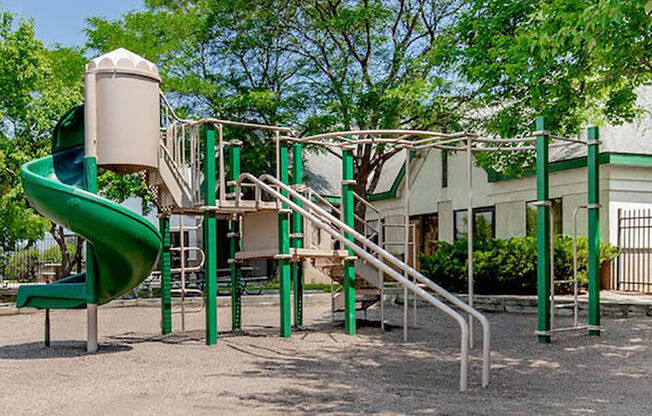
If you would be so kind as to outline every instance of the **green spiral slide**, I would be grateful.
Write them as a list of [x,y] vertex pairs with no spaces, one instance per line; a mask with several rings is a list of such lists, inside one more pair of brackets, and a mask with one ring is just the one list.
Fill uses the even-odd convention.
[[86,273],[76,274],[49,284],[19,286],[17,298],[17,307],[33,307],[47,309],[64,309],[85,307],[87,303],[104,304],[136,287],[150,274],[158,259],[161,245],[160,233],[148,220],[132,211],[106,199],[85,190],[83,105],[68,111],[54,130],[52,155],[24,164],[21,173],[25,194],[32,207],[47,218],[84,237],[92,247],[95,258],[95,282],[87,282]]

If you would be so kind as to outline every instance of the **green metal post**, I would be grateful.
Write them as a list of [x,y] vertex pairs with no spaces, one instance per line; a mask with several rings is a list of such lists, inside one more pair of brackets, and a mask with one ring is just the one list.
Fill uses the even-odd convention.
[[[350,227],[354,227],[354,205],[353,188],[354,182],[353,159],[353,151],[347,148],[342,150],[342,202],[343,222]],[[348,259],[344,261],[344,285],[345,307],[345,332],[350,335],[355,335],[356,331],[356,316],[355,293],[355,268],[353,260]],[[345,237],[353,241],[353,237],[347,233]],[[349,249],[349,257],[354,256],[353,250]]]
[[162,251],[160,259],[161,285],[161,330],[164,335],[172,332],[171,295],[171,256],[170,249],[171,245],[170,232],[170,217],[164,215],[159,218],[159,228],[162,239]]
[[535,121],[536,139],[536,170],[537,200],[539,204],[537,208],[537,284],[538,306],[538,341],[542,343],[550,343],[550,335],[546,333],[550,328],[550,227],[549,184],[548,147],[549,139],[544,118],[539,116]]
[[[287,212],[288,208],[286,204],[282,204],[282,209],[278,216],[278,240],[279,246],[278,255],[278,267],[280,306],[280,335],[287,338],[291,336],[291,323],[290,300],[291,285],[290,282],[291,274],[289,256],[290,256],[289,229],[289,224]],[[289,184],[288,171],[288,144],[282,140],[279,144],[279,178],[284,184]],[[286,197],[288,192],[281,191]]]
[[[241,264],[235,260],[236,252],[241,251],[241,242],[239,221],[236,217],[229,222],[229,256],[230,266],[231,288],[232,324],[232,330],[236,331],[241,329],[241,297],[242,293],[241,280]],[[240,162],[240,144],[232,144],[229,148],[230,170],[230,181],[236,181],[241,173]],[[235,185],[229,186],[229,193],[235,192]]]
[[[86,252],[86,282],[87,304],[97,304],[97,292],[96,288],[97,284],[97,265],[96,265],[93,245],[87,241]],[[91,193],[97,193],[97,161],[95,157],[89,157],[84,158],[85,189]]]
[[599,230],[599,134],[598,127],[589,127],[588,132],[587,166],[588,172],[588,274],[589,310],[589,315],[588,319],[589,327],[589,335],[594,336],[600,336],[600,305],[599,301],[600,289],[600,271],[599,248],[600,235]]
[[[217,341],[217,277],[216,279],[217,257],[216,214],[213,212],[204,212],[203,233],[203,250],[205,255],[204,274],[205,281],[204,285],[205,289],[206,307],[205,317],[206,333],[206,345],[214,345]],[[214,206],[216,202],[216,175],[215,152],[216,132],[214,126],[211,125],[206,128],[203,168],[204,172],[204,204],[207,206]]]
[[[303,327],[303,300],[304,278],[304,265],[302,260],[291,263],[291,270],[294,292],[294,323],[295,327]],[[303,184],[302,143],[294,143],[292,148],[293,154],[292,182],[295,186]],[[291,239],[291,246],[298,249],[303,247],[303,229],[302,216],[297,212],[292,212],[291,225],[293,237]],[[301,202],[293,197],[294,202],[301,206]]]

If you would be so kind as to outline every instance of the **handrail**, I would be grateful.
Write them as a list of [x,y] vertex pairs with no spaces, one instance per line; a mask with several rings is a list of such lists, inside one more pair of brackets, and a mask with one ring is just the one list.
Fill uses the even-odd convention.
[[[490,329],[488,320],[479,312],[455,296],[420,273],[416,270],[362,235],[352,227],[350,227],[318,206],[314,206],[314,209],[356,239],[363,242],[365,246],[370,248],[398,268],[405,271],[415,279],[426,286],[431,290],[443,297],[454,305],[475,317],[481,323],[483,330],[483,387],[488,386],[490,363]],[[259,180],[266,181],[270,181],[293,196],[298,197],[297,199],[305,201],[305,198],[287,185],[277,180],[274,176],[266,174],[261,176]],[[311,205],[311,200],[306,202]]]
[[[325,198],[318,193],[313,191],[311,188],[307,187],[305,188],[308,189],[310,197],[314,197],[328,206],[337,213],[341,216],[341,210],[331,203]],[[369,228],[374,232],[367,237],[373,237],[373,235],[379,233],[379,229],[374,227],[367,221],[365,219],[354,213],[354,218],[364,225],[365,229]],[[365,205],[370,206],[376,213],[380,213],[376,208],[357,194],[353,193],[354,197],[361,201],[365,202]]]
[[369,208],[373,211],[380,217],[380,210],[379,210],[372,204],[366,200],[361,196],[357,193],[353,192],[354,199],[356,199],[362,203],[364,205]]
[[415,280],[418,280],[460,308],[475,316],[482,323],[484,331],[483,369],[482,374],[482,387],[488,386],[489,377],[489,331],[488,322],[485,317],[419,273],[342,222],[338,220],[302,195],[270,175],[262,175],[260,179],[249,173],[242,173],[238,179],[236,187],[236,207],[240,202],[240,185],[245,179],[255,183],[263,190],[313,222],[318,228],[322,229],[350,249],[357,255],[381,270],[430,303],[457,321],[460,327],[461,338],[460,388],[463,392],[467,387],[468,352],[469,344],[469,330],[467,321],[461,314],[398,272],[387,264],[364,249],[324,222],[318,217],[272,187],[264,181],[270,181],[333,222],[355,238],[363,241],[366,246],[370,247],[384,258],[403,270],[416,273]]

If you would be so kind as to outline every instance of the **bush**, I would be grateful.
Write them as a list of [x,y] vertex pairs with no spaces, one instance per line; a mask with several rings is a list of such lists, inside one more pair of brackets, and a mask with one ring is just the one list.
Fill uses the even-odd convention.
[[[475,294],[536,294],[537,282],[536,272],[537,254],[537,240],[533,237],[513,237],[507,240],[499,239],[478,240],[474,242],[474,284]],[[467,291],[467,239],[461,239],[451,243],[442,241],[436,242],[436,252],[431,255],[420,255],[421,272],[438,284],[450,291],[459,293]],[[564,235],[555,236],[554,246],[555,280],[564,280],[571,279],[573,275],[573,246],[572,237]],[[578,279],[581,286],[586,286],[588,280],[587,273],[588,243],[586,237],[578,237]],[[600,264],[618,257],[618,248],[602,241],[600,247]],[[567,293],[572,291],[572,283],[558,285],[556,293]]]

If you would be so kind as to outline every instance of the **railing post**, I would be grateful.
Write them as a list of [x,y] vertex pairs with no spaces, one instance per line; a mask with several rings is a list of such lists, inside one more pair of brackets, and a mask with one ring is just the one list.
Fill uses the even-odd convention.
[[[290,253],[288,209],[287,204],[283,203],[281,206],[281,210],[278,215],[278,241],[279,247],[278,254],[278,269],[280,300],[280,336],[288,339],[291,335],[291,323],[290,300],[291,285],[290,282],[291,274],[289,257]],[[285,184],[289,184],[288,165],[288,144],[284,141],[279,141],[278,146],[278,172],[280,181]],[[287,191],[280,191],[284,196],[288,196]]]
[[[351,148],[343,148],[342,153],[342,220],[347,226],[354,227],[354,206],[353,187],[354,181],[353,158],[353,152]],[[350,335],[355,335],[356,330],[355,279],[355,263],[351,258],[356,254],[349,248],[348,253],[349,259],[345,260],[343,269],[344,279],[345,313],[345,332]],[[346,232],[345,237],[353,242],[353,236]]]
[[599,136],[598,127],[589,127],[588,132],[587,159],[588,181],[588,279],[589,305],[589,335],[596,336],[600,336],[600,306],[599,302],[600,288],[600,271],[599,248],[600,237],[599,228]]
[[546,130],[546,125],[544,117],[538,117],[535,122],[536,138],[536,168],[537,204],[537,284],[538,306],[538,341],[542,343],[550,343],[550,336],[548,332],[550,328],[550,233],[550,208],[548,204],[549,196],[549,178],[548,155],[549,136]]
[[161,215],[159,219],[159,229],[162,240],[162,250],[160,259],[161,287],[161,331],[163,335],[168,334],[172,332],[171,308],[171,256],[170,249],[171,245],[170,232],[170,217],[167,215]]
[[[291,272],[294,289],[294,323],[295,327],[303,327],[303,307],[304,273],[304,265],[303,260],[299,259],[291,264]],[[292,173],[292,185],[303,185],[303,171],[302,144],[297,142],[292,145],[293,158]],[[293,236],[290,241],[292,247],[298,249],[303,247],[303,221],[302,216],[298,212],[294,211],[291,218],[291,229]],[[302,202],[293,197],[293,202],[302,207]]]
[[[205,281],[204,286],[206,302],[205,319],[206,345],[214,345],[217,341],[217,277],[216,279],[217,255],[216,214],[212,211],[204,211],[203,234],[203,248],[205,256],[204,275]],[[204,174],[204,204],[207,206],[214,206],[216,202],[216,175],[215,152],[216,133],[215,126],[208,124],[206,130],[203,166]]]
[[[241,238],[240,233],[239,218],[236,216],[229,221],[229,253],[231,288],[231,300],[232,330],[236,331],[241,329],[242,322],[241,311],[241,297],[242,293],[241,282],[241,264],[237,262],[235,257],[236,253],[241,250]],[[229,145],[230,181],[236,181],[240,175],[240,143],[233,143]],[[230,193],[236,192],[235,184],[228,187]]]

